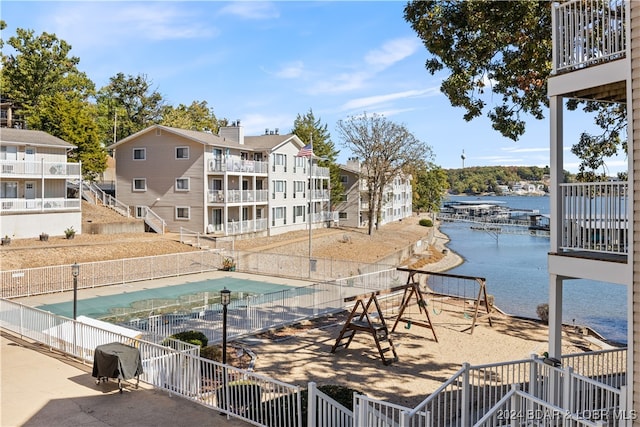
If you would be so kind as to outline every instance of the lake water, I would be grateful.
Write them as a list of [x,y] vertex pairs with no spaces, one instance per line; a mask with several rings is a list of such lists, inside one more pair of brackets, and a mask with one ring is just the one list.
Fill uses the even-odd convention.
[[[536,311],[537,305],[548,302],[549,276],[547,270],[547,254],[550,248],[549,238],[526,235],[516,235],[502,234],[497,239],[486,232],[470,230],[470,223],[448,223],[441,224],[441,231],[449,236],[451,240],[448,247],[465,259],[465,263],[447,272],[456,274],[483,277],[487,279],[487,292],[495,296],[495,304],[509,314],[534,318],[538,318]],[[568,280],[564,282],[563,303],[563,323],[589,326],[608,339],[624,343],[627,341],[627,331],[626,310],[627,304],[626,287],[620,285],[584,280]],[[517,209],[536,209],[542,214],[549,214],[549,197],[492,196],[480,199],[506,202],[507,206]],[[478,197],[452,197],[451,200],[478,200]]]

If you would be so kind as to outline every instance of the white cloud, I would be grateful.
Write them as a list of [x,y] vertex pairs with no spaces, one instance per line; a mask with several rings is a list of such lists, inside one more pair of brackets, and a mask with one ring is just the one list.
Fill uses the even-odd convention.
[[291,79],[298,78],[303,75],[304,69],[304,65],[302,61],[295,61],[284,65],[280,70],[276,71],[275,75],[280,78]]
[[262,20],[278,18],[280,15],[274,4],[270,2],[260,1],[238,1],[232,3],[229,5],[222,8],[219,12],[222,15],[233,15],[243,19],[256,20]]
[[371,51],[364,57],[367,64],[384,69],[412,55],[420,46],[418,39],[411,37],[396,39],[384,43],[380,48]]
[[523,153],[542,152],[546,152],[548,153],[550,149],[549,147],[539,147],[521,148],[509,147],[507,148],[502,148],[502,151],[505,151],[511,153]]
[[317,83],[310,88],[308,92],[312,95],[327,94],[334,94],[346,92],[362,88],[366,80],[370,77],[368,73],[362,72],[355,72],[353,73],[342,73],[330,79],[324,80],[319,79]]
[[125,2],[119,3],[116,8],[112,3],[92,2],[77,2],[63,3],[50,18],[59,37],[70,42],[74,48],[79,50],[94,49],[98,46],[126,46],[129,39],[157,41],[181,39],[208,38],[216,36],[219,32],[210,23],[198,22],[199,16],[194,14],[193,9],[187,11],[176,4],[166,2],[158,3],[130,4]]
[[401,99],[416,98],[437,95],[439,94],[439,88],[429,88],[422,90],[412,90],[388,94],[354,99],[349,101],[342,105],[342,110],[364,109],[373,106]]

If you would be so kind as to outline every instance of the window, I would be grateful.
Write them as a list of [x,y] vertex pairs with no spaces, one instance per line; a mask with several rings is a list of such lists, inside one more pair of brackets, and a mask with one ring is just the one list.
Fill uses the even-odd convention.
[[341,194],[340,200],[341,202],[345,202],[348,201],[348,197],[346,193],[345,194]]
[[146,160],[146,148],[134,148],[133,151],[133,160]]
[[189,159],[189,147],[176,147],[176,159]]
[[273,214],[272,223],[273,226],[275,226],[277,221],[280,223],[286,224],[286,207],[274,207],[272,210]]
[[306,208],[306,206],[294,206],[294,213],[293,220],[294,224],[296,222],[296,218],[298,218],[302,217],[302,222],[306,221],[305,220]]
[[18,184],[17,182],[7,181],[2,181],[4,182],[0,182],[0,198],[17,198],[17,192]]
[[341,175],[340,178],[340,182],[344,185],[346,185],[348,182],[348,176],[346,175]]
[[146,178],[135,178],[133,181],[133,191],[145,191],[147,190],[146,185]]
[[306,181],[294,181],[294,193],[304,193],[305,191],[306,185]]
[[144,218],[146,215],[146,207],[144,206],[136,206],[135,209],[135,217],[138,218]]
[[189,178],[177,178],[176,181],[175,186],[175,190],[178,191],[189,191],[190,183],[190,182]]
[[284,154],[278,153],[274,153],[273,170],[275,171],[276,166],[283,166],[284,168],[285,173],[286,171],[286,155]]
[[348,219],[348,215],[347,212],[339,212],[339,219],[343,219],[344,220]]
[[184,220],[189,220],[190,218],[190,207],[184,207],[176,206],[175,211],[176,220],[177,219]]
[[304,172],[304,170],[308,162],[307,158],[303,157],[296,157],[298,156],[294,157],[295,161],[295,166],[297,171],[297,168],[302,168]]
[[284,198],[286,198],[286,181],[282,180],[274,180],[272,186],[273,184],[273,189],[272,198],[275,198],[277,192],[278,193],[284,193]]

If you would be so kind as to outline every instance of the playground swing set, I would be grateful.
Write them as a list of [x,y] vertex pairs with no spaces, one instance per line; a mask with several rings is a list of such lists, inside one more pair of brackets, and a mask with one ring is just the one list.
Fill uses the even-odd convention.
[[[462,330],[462,332],[469,330],[472,334],[479,317],[487,317],[490,326],[492,326],[491,313],[491,306],[488,301],[485,280],[480,278],[445,274],[400,267],[396,270],[408,273],[407,283],[404,285],[345,298],[344,303],[355,302],[351,311],[330,352],[335,353],[340,348],[348,348],[357,332],[367,332],[372,336],[383,363],[389,365],[399,359],[390,335],[394,332],[400,322],[405,322],[405,329],[410,329],[412,325],[426,328],[431,330],[435,342],[439,342],[429,313],[427,300],[424,296],[419,284],[420,275],[426,275],[427,286],[430,276],[458,279],[474,279],[479,285],[479,289],[472,314],[468,313],[466,308],[467,302],[465,297],[463,311],[464,319],[472,319],[472,325]],[[398,293],[403,292],[398,314],[391,330],[389,330],[378,300],[379,295]],[[419,314],[424,315],[424,319],[410,317],[406,310],[414,300],[419,309]],[[444,303],[444,298],[449,298],[453,295],[449,294],[440,298],[441,304]],[[481,304],[485,307],[486,313],[479,314]],[[442,313],[442,304],[439,312],[436,312],[434,307],[434,314]]]

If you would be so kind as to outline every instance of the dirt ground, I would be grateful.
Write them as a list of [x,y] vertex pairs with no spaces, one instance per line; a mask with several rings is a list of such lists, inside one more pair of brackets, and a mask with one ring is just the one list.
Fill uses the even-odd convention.
[[[129,233],[125,234],[76,234],[73,239],[66,239],[64,235],[58,236],[50,236],[48,241],[41,241],[37,238],[29,239],[13,239],[9,246],[0,246],[0,269],[4,271],[8,270],[67,264],[157,255],[198,250],[197,248],[179,242],[179,235],[171,233],[160,235],[153,233]],[[385,225],[369,236],[364,229],[329,228],[312,230],[312,254],[317,257],[350,260],[373,263],[385,256],[427,235],[431,230],[418,224],[418,217],[413,217],[402,221]],[[239,250],[263,251],[290,254],[308,253],[309,231],[299,231],[275,236],[231,241],[227,239],[223,242],[211,241],[209,247],[214,248],[219,244]],[[123,221],[137,221],[134,219],[126,219],[110,209],[83,202],[83,222],[103,223]],[[433,249],[421,263],[434,262],[442,258],[442,251]]]
[[[547,349],[548,327],[538,322],[513,318],[498,312],[492,314],[493,326],[485,319],[479,320],[473,334],[464,330],[470,326],[471,320],[459,312],[441,309],[430,312],[433,330],[402,322],[391,335],[398,357],[397,361],[387,366],[383,364],[370,334],[358,332],[349,347],[330,352],[345,322],[347,313],[341,313],[247,338],[230,344],[232,349],[244,348],[256,355],[252,362],[255,372],[305,387],[308,382],[342,385],[365,392],[373,397],[412,407],[421,401],[460,368],[463,362],[478,364],[528,358],[533,353],[540,355]],[[76,235],[72,241],[60,236],[51,236],[46,243],[35,239],[14,239],[9,246],[0,246],[0,262],[3,270],[189,251],[198,249],[178,242],[178,236],[170,234],[162,236],[150,233],[108,235]],[[349,259],[371,263],[435,232],[434,243],[421,259],[411,259],[406,262],[417,268],[429,264],[433,271],[444,271],[462,262],[460,257],[450,252],[443,254],[447,238],[436,230],[418,225],[419,217],[414,217],[383,226],[370,237],[365,230],[334,228],[312,231],[312,250],[315,257]],[[230,241],[234,249],[285,253],[308,253],[309,232],[304,231],[263,238]],[[85,204],[83,208],[83,221],[106,222],[123,219],[115,213]],[[567,353],[579,352],[587,346],[580,334],[565,330],[563,350]],[[387,320],[390,329],[393,324],[395,314],[392,309]],[[242,360],[235,360],[239,366],[249,364],[245,352]]]

